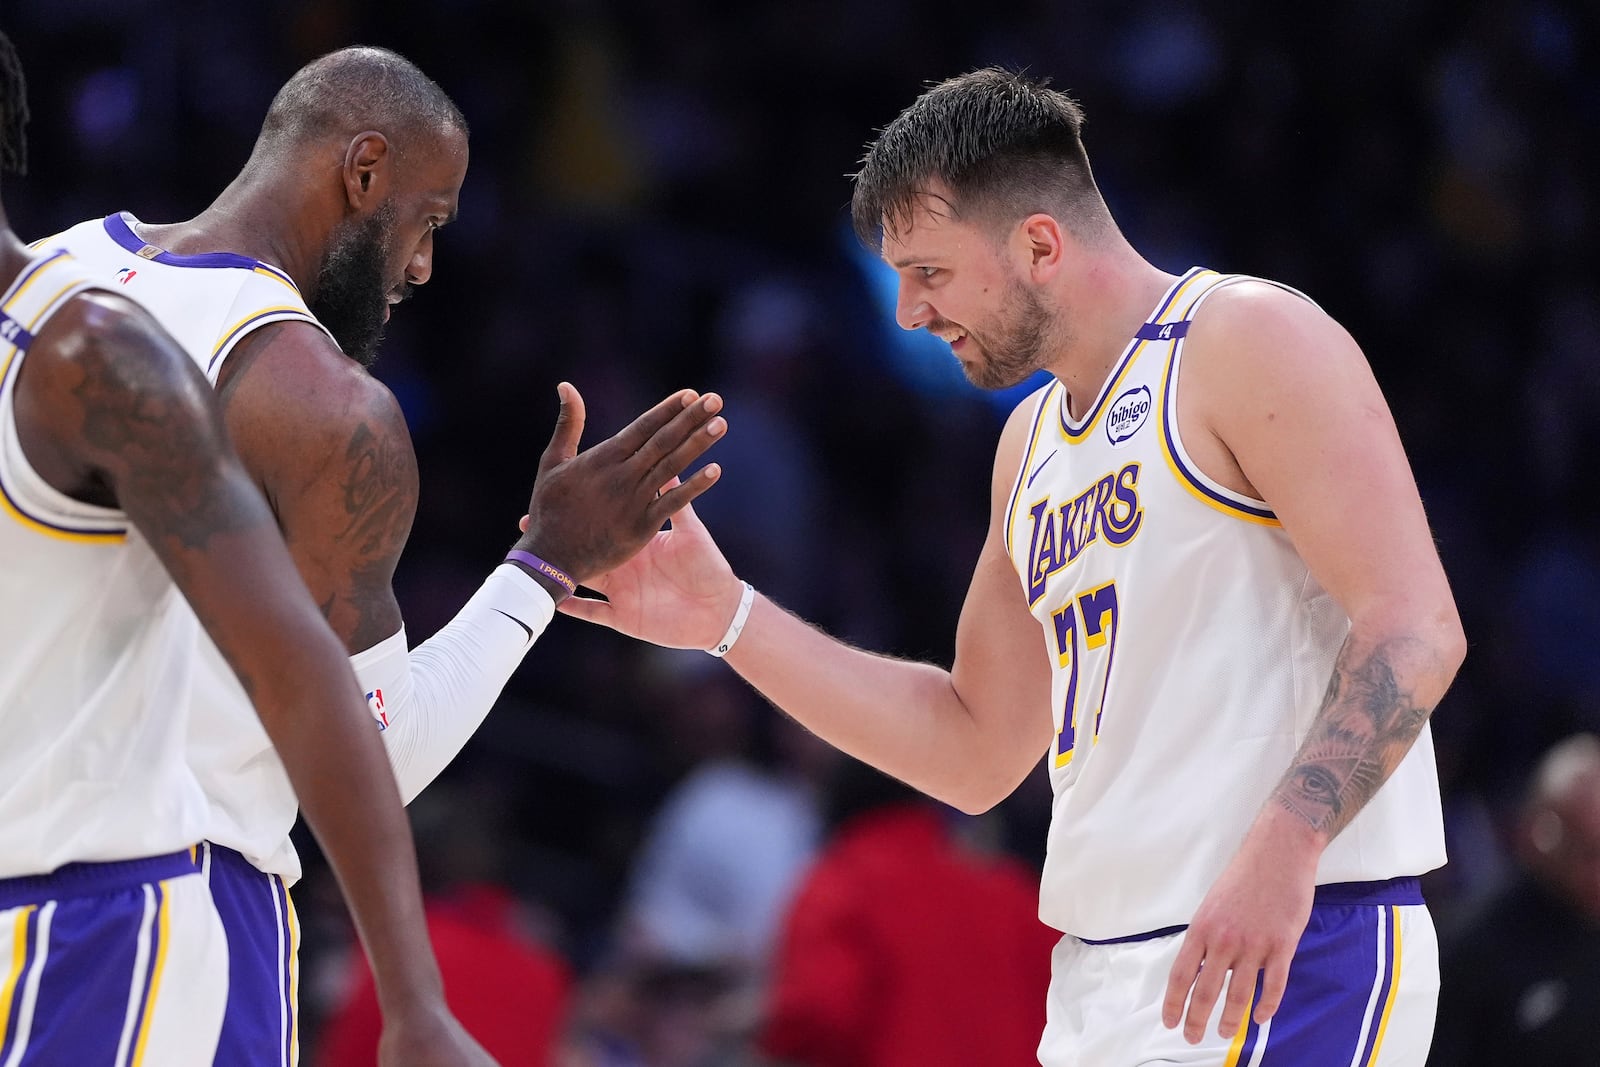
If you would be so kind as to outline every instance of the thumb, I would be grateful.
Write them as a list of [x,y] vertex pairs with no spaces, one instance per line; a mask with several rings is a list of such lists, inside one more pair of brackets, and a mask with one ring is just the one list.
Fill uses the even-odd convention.
[[673,528],[681,530],[693,530],[705,532],[705,525],[698,517],[691,503],[685,502],[679,509],[671,514],[670,521]]
[[578,446],[585,425],[586,411],[582,398],[574,386],[567,382],[562,382],[557,387],[560,407],[551,440],[544,453],[540,463],[541,472],[572,458],[577,454]]

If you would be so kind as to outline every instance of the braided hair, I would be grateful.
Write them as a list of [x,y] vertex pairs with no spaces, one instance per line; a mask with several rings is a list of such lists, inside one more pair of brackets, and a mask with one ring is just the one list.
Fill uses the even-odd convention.
[[24,174],[26,170],[26,144],[24,129],[29,117],[24,76],[20,59],[13,45],[4,32],[0,32],[0,173]]

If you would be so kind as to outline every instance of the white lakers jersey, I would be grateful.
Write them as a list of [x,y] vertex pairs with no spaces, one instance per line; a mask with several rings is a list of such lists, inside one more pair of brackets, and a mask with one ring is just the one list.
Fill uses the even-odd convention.
[[89,288],[111,288],[70,256],[57,250],[34,257],[0,299],[0,547],[0,737],[0,878],[49,873],[67,862],[121,860],[174,852],[194,845],[206,832],[206,802],[185,761],[185,734],[198,623],[157,557],[121,511],[83,504],[55,490],[32,468],[20,445],[14,410],[16,384],[33,336],[69,298]]
[[[125,213],[83,223],[40,244],[44,247],[66,248],[103,282],[142,305],[187,350],[214,385],[228,354],[248,333],[272,322],[303,321],[321,329],[290,278],[275,267],[230,252],[181,256],[147,244],[132,229],[138,220]],[[300,864],[288,836],[297,814],[297,802],[286,774],[249,699],[218,650],[202,630],[190,727],[189,758],[212,809],[205,837],[242,853],[261,870],[278,874],[291,883],[300,877]]]
[[[1267,503],[1232,492],[1201,473],[1187,457],[1177,423],[1177,385],[1187,327],[1208,293],[1239,278],[1195,268],[1173,285],[1112,370],[1100,394],[1079,421],[1070,418],[1063,386],[1055,381],[1032,397],[1032,433],[1007,507],[1007,545],[1031,611],[1041,624],[1053,673],[1052,704],[1057,732],[1050,758],[1054,800],[1040,914],[1049,925],[1084,939],[1112,939],[1188,923],[1288,766],[1320,706],[1350,620],[1312,577]],[[1425,872],[1444,863],[1442,820],[1431,735],[1426,727],[1390,780],[1326,850],[1319,865],[1318,883],[1374,880]]]

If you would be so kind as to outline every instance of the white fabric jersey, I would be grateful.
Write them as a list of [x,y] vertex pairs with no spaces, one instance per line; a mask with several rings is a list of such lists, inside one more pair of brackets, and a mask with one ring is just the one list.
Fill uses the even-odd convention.
[[[187,350],[214,385],[225,359],[241,339],[254,330],[274,322],[301,321],[320,328],[289,276],[274,267],[231,252],[181,256],[144,243],[134,232],[135,217],[124,213],[80,224],[40,244],[69,251],[102,282],[141,304]],[[211,819],[203,837],[240,852],[260,869],[282,875],[290,884],[299,878],[300,864],[288,836],[299,807],[286,773],[246,693],[214,644],[201,630],[199,663],[195,675],[195,704],[189,728],[189,757],[211,806]]]
[[[1054,802],[1041,895],[1041,919],[1055,928],[1088,940],[1117,938],[1188,923],[1292,759],[1321,703],[1350,623],[1337,603],[1317,584],[1266,503],[1232,492],[1208,478],[1187,458],[1176,421],[1177,383],[1187,325],[1207,294],[1239,278],[1194,268],[1174,285],[1127,348],[1082,420],[1070,419],[1063,385],[1054,381],[1032,398],[1032,434],[1007,508],[1007,545],[1032,613],[1041,623],[1053,672],[1052,701],[1057,734],[1050,762]],[[1431,735],[1426,727],[1394,774],[1320,858],[1318,883],[1374,880],[1423,873],[1445,862],[1441,810]]]
[[185,761],[185,734],[195,653],[197,622],[157,557],[120,511],[87,505],[54,490],[29,464],[18,438],[14,408],[15,387],[32,337],[70,297],[89,288],[108,288],[99,272],[58,251],[36,256],[0,300],[0,554],[0,736],[0,878],[47,873],[68,862],[121,860],[173,852],[192,846],[206,831],[206,802]]

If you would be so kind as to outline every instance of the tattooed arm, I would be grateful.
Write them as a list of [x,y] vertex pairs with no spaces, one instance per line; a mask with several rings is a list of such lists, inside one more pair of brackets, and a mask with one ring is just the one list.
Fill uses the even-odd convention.
[[[357,674],[385,728],[382,737],[407,802],[446,766],[485,718],[511,674],[552,616],[565,591],[547,576],[510,564],[498,566],[451,622],[415,649],[409,649],[390,581],[414,518],[418,471],[405,422],[393,395],[315,329],[299,322],[266,327],[245,339],[225,364],[220,388],[225,414],[246,466],[266,490],[302,576],[354,658]],[[719,398],[682,393],[669,397],[614,437],[577,454],[584,419],[581,397],[565,385],[554,435],[539,464],[528,531],[518,545],[581,579],[628,558],[660,530],[666,518],[716,480],[715,464],[658,498],[655,490],[705,450],[720,433]]]
[[1327,841],[1343,830],[1394,771],[1420,733],[1442,692],[1417,694],[1418,683],[1449,676],[1455,671],[1440,647],[1412,635],[1399,635],[1376,640],[1368,634],[1353,633],[1340,652],[1326,695],[1305,741],[1273,794],[1274,800]]
[[1231,971],[1218,1031],[1230,1037],[1242,1023],[1258,974],[1263,988],[1251,1014],[1259,1022],[1270,1018],[1280,1003],[1294,952],[1309,915],[1318,866],[1324,847],[1358,815],[1404,758],[1455,674],[1466,649],[1459,619],[1393,419],[1365,358],[1349,334],[1313,304],[1275,287],[1246,281],[1219,290],[1207,301],[1188,335],[1178,397],[1180,429],[1191,456],[1214,480],[1270,504],[1311,575],[1347,614],[1351,627],[1319,710],[1289,768],[1262,768],[1271,792],[1239,850],[1197,910],[1171,973],[1163,1010],[1164,1021],[1197,1041]]
[[42,477],[69,495],[122,508],[162,561],[247,690],[284,762],[311,825],[333,866],[374,965],[391,1022],[407,1038],[405,1059],[390,1062],[472,1064],[489,1062],[449,1015],[427,935],[409,829],[386,762],[341,649],[297,578],[270,514],[230,448],[208,386],[188,357],[141,312],[116,295],[81,295],[49,321],[29,351],[17,390],[17,418],[24,449]]
[[414,451],[402,413],[392,394],[312,327],[296,322],[267,326],[242,339],[224,366],[218,389],[228,427],[246,467],[264,490],[297,566],[316,603],[350,653],[360,652],[395,634],[401,628],[401,613],[392,591],[392,577],[415,516],[419,483]]

